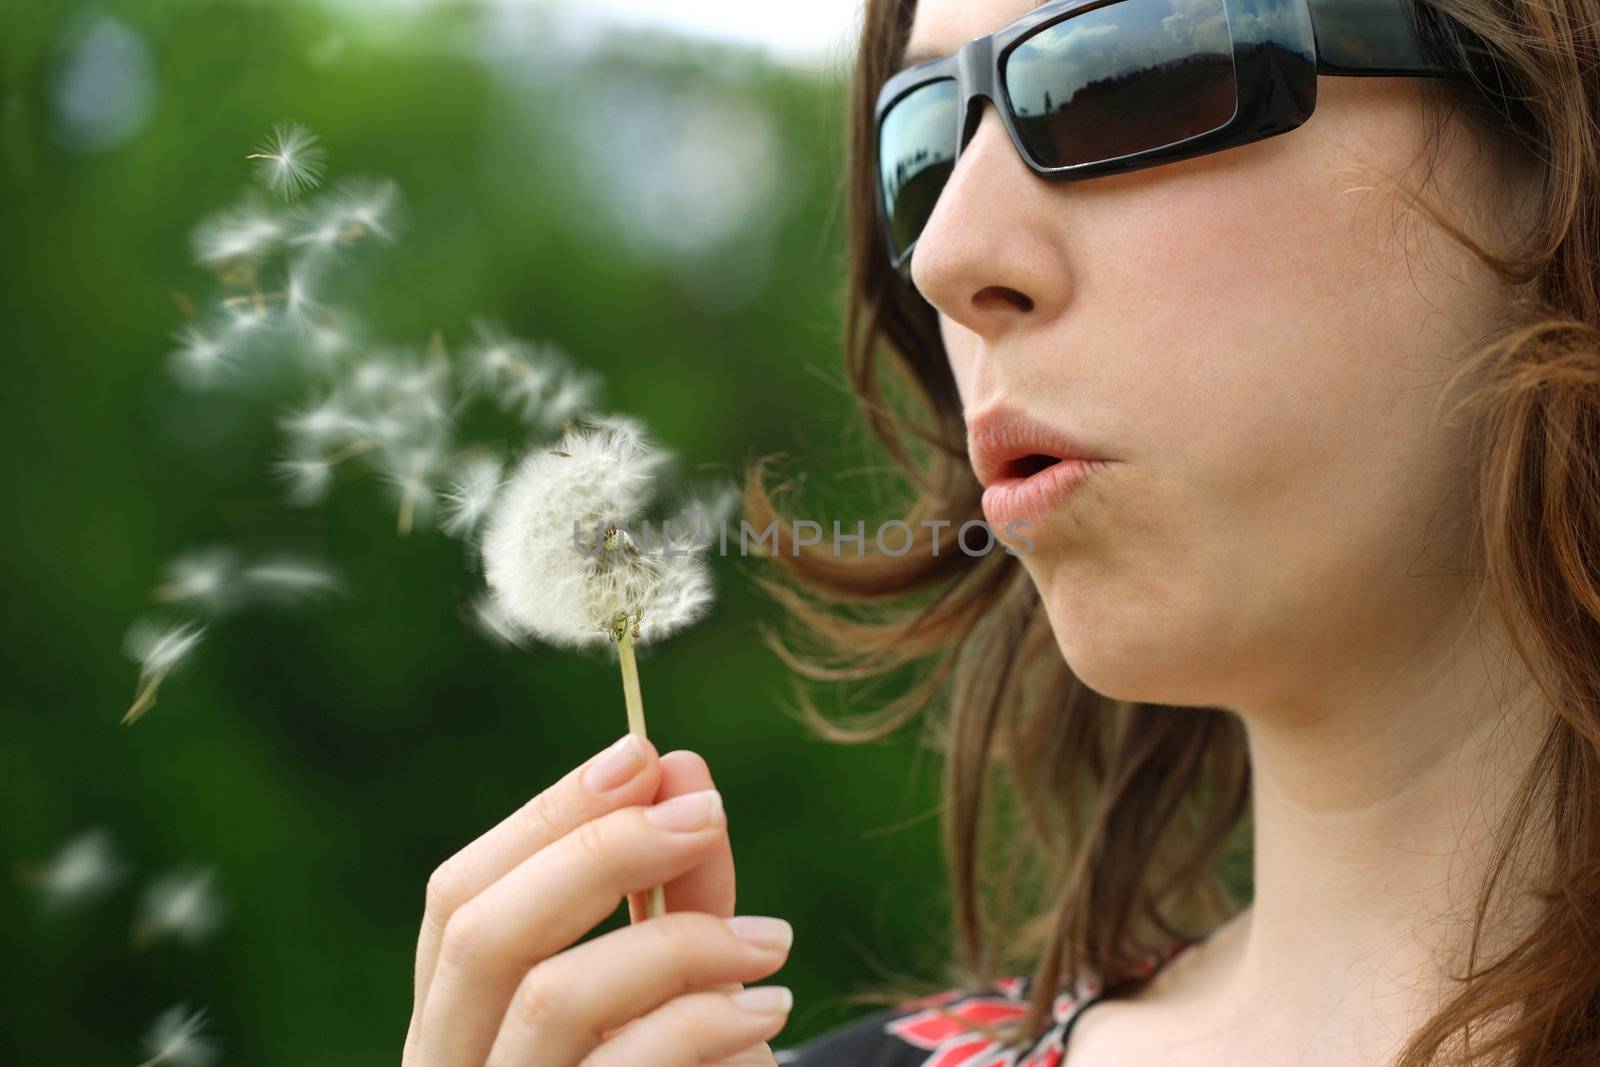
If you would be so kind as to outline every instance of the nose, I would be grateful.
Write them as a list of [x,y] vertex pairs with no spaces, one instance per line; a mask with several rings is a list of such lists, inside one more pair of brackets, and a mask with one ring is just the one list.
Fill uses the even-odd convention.
[[914,248],[910,271],[912,282],[925,299],[950,318],[991,343],[1007,332],[1039,323],[1058,312],[1067,299],[1069,279],[1051,218],[1064,208],[1063,185],[1047,182],[1032,173],[1012,145],[999,115],[989,100],[976,98],[976,112],[963,116],[962,143],[955,165]]

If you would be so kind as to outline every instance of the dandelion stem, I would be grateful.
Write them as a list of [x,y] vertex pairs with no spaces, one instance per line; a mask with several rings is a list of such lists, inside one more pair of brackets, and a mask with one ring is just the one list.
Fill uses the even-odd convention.
[[[618,649],[630,732],[636,735],[642,740],[646,738],[646,732],[642,698],[633,646],[631,621],[625,619],[618,632]],[[655,917],[665,913],[664,886],[657,885],[650,889],[646,899],[645,918]]]

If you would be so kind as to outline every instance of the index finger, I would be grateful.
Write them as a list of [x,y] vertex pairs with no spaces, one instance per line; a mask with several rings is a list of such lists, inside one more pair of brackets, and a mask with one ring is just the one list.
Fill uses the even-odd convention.
[[[420,1019],[427,992],[435,970],[444,928],[451,914],[531,856],[585,822],[625,806],[649,803],[657,788],[661,768],[653,743],[630,733],[568,773],[444,862],[430,878],[416,957],[413,1021]],[[597,793],[586,784],[585,772],[613,755],[633,758],[636,772],[621,784]]]

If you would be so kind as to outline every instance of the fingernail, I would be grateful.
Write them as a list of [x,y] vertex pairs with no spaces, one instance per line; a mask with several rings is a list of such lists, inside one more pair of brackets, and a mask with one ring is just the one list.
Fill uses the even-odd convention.
[[763,1014],[786,1013],[792,1008],[793,998],[792,992],[788,987],[777,985],[768,985],[741,990],[731,994],[731,998],[736,1005],[745,1010]]
[[753,945],[763,948],[788,951],[793,941],[793,927],[781,918],[751,915],[740,915],[725,920],[736,935]]
[[646,817],[654,826],[673,831],[690,831],[702,829],[719,823],[724,818],[720,793],[713,788],[675,797],[646,809]]
[[636,735],[629,733],[596,756],[583,774],[583,783],[593,792],[605,792],[618,787],[630,780],[643,768],[645,761],[644,746]]

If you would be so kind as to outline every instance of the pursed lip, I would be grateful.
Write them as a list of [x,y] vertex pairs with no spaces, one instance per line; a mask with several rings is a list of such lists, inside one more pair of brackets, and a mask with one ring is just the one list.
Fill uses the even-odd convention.
[[1107,461],[1113,459],[1091,443],[1025,414],[1016,408],[1001,404],[992,406],[967,419],[969,455],[976,477],[985,488],[1003,479],[1028,477],[1062,460]]

